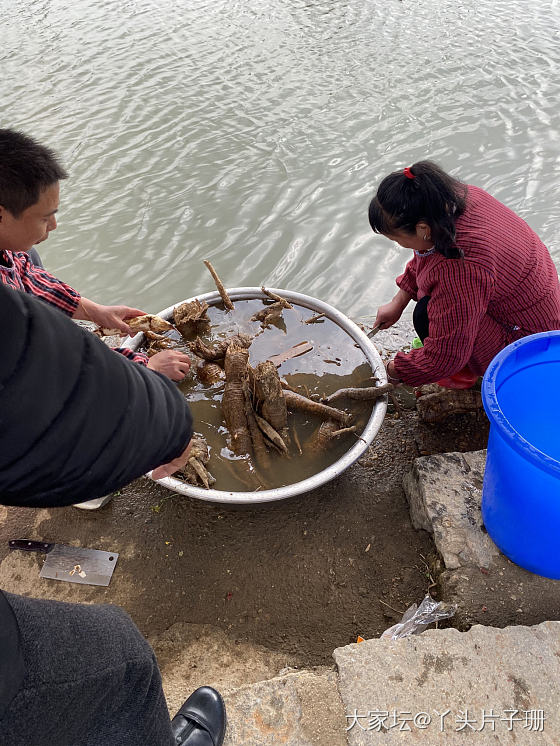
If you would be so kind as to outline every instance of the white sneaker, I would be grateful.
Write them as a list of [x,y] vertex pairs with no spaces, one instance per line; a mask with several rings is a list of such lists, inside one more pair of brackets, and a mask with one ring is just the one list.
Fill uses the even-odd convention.
[[113,494],[109,494],[109,495],[75,504],[73,504],[73,507],[86,510],[95,510],[100,508],[104,506],[108,503],[113,499]]

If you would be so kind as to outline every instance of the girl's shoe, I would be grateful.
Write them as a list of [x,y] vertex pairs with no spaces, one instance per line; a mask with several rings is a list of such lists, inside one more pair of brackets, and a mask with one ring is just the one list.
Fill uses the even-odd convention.
[[461,370],[451,376],[443,378],[437,381],[438,385],[446,388],[455,389],[469,389],[476,383],[479,377],[470,370],[468,366],[466,366]]

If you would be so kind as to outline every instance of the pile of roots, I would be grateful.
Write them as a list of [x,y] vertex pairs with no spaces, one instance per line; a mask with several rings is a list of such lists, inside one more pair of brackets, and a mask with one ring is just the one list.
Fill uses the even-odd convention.
[[[253,366],[249,364],[249,348],[255,336],[240,333],[214,341],[206,342],[211,327],[207,303],[196,299],[176,306],[173,313],[173,325],[161,320],[161,325],[154,321],[145,332],[148,356],[178,343],[165,333],[174,327],[181,335],[191,357],[193,375],[205,386],[223,386],[221,405],[224,422],[228,432],[228,446],[235,455],[245,457],[245,468],[253,476],[252,489],[261,489],[269,481],[266,477],[273,456],[312,455],[327,451],[334,439],[357,430],[350,413],[332,405],[335,401],[352,399],[371,401],[386,394],[393,387],[388,384],[366,388],[341,389],[323,400],[316,400],[294,390],[280,376],[277,369],[283,361],[312,349],[308,342],[297,345]],[[203,435],[195,434],[189,462],[178,476],[190,483],[210,488],[216,481],[208,470],[209,450]],[[260,322],[260,334],[280,319],[284,310],[293,308],[288,301],[263,287],[262,291],[272,301],[252,316],[251,321]],[[317,418],[318,424],[311,438],[301,444],[296,428],[289,425],[290,412],[302,412]],[[214,279],[226,312],[235,308],[211,263],[205,262]]]
[[[174,320],[176,327],[186,339],[192,338],[188,345],[193,362],[192,370],[197,379],[205,385],[223,385],[221,407],[228,434],[228,446],[235,455],[249,457],[249,471],[257,476],[256,488],[267,484],[266,473],[270,467],[272,453],[288,457],[293,454],[311,455],[327,451],[332,440],[346,433],[357,431],[350,413],[330,405],[334,400],[345,399],[373,400],[387,393],[390,385],[376,387],[339,390],[323,401],[317,401],[290,388],[286,381],[280,378],[277,368],[284,360],[302,353],[305,348],[299,345],[252,366],[249,362],[249,350],[253,337],[245,334],[236,334],[211,344],[204,341],[199,335],[208,331],[207,304],[196,300],[178,305],[174,310]],[[289,428],[289,412],[299,411],[316,417],[320,421],[312,437],[301,446],[296,428]],[[291,308],[289,303],[263,288],[263,292],[273,296],[274,301],[252,317],[252,321],[259,321],[265,330],[273,316],[276,320],[284,308]],[[198,464],[195,468],[189,468],[181,476],[191,483],[209,486],[214,482],[212,476]]]

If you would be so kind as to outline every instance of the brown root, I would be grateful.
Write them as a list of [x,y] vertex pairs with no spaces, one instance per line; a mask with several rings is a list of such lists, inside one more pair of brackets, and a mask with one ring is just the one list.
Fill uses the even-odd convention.
[[339,429],[339,423],[332,420],[325,420],[315,431],[309,440],[305,445],[305,453],[314,454],[324,452],[328,450],[333,438],[333,434]]
[[226,375],[227,382],[242,382],[248,375],[247,371],[249,354],[247,349],[240,346],[235,341],[230,343],[226,351],[224,367]]
[[285,361],[298,357],[312,350],[313,349],[313,345],[305,341],[297,344],[285,351],[276,355],[269,356],[268,360],[278,367]]
[[286,455],[287,455],[288,451],[286,444],[280,435],[265,419],[256,414],[255,417],[257,424],[265,436],[277,447],[279,451]]
[[204,464],[208,463],[209,459],[209,449],[205,438],[199,434],[194,434],[191,440],[191,445],[190,456],[196,458]]
[[281,385],[284,391],[285,390],[291,391],[295,393],[300,393],[288,383],[285,378],[280,378]]
[[225,288],[212,265],[208,260],[204,260],[204,263],[210,272],[213,278],[219,293],[221,297],[225,307],[227,311],[234,310],[234,305],[229,297]]
[[188,462],[180,471],[184,479],[191,484],[197,485],[199,481],[208,489],[216,481],[206,468],[209,458],[209,451],[207,443],[202,435],[194,434],[191,440],[191,449]]
[[261,286],[261,291],[273,300],[281,304],[283,308],[288,309],[292,309],[293,307],[286,299],[274,293],[267,289],[263,286]]
[[[164,332],[174,329],[173,325],[156,315],[147,314],[126,319],[125,322],[131,329],[134,335],[140,332]],[[98,326],[92,331],[97,337],[112,336],[117,336],[122,337],[127,335],[120,330],[115,328],[102,327]]]
[[325,317],[325,313],[318,313],[303,321],[305,322],[302,323],[307,324],[311,324],[316,322]]
[[222,409],[231,440],[231,449],[238,455],[251,453],[251,441],[245,409],[244,383],[247,377],[248,353],[247,349],[240,347],[233,342],[228,348],[225,358],[225,370],[226,380],[222,402]]
[[340,389],[327,397],[323,397],[322,401],[325,403],[330,403],[342,399],[363,400],[374,400],[383,396],[390,392],[392,392],[394,388],[393,384],[387,383],[376,387],[356,388],[346,388]]
[[214,362],[217,360],[224,358],[227,347],[223,350],[218,351],[215,347],[211,347],[204,342],[199,336],[194,341],[189,343],[189,347],[193,353],[207,361]]
[[164,335],[148,331],[143,333],[144,334],[149,346],[147,347],[146,354],[150,357],[162,350],[170,348],[174,346],[174,341],[170,338]]
[[198,477],[205,487],[209,489],[211,485],[215,483],[215,480],[199,460],[193,457],[189,457],[188,463],[196,473]]
[[203,333],[209,329],[210,321],[207,316],[207,311],[209,307],[206,302],[195,299],[194,301],[186,302],[179,305],[174,308],[173,315],[175,324],[179,332],[186,338],[190,336]]
[[196,376],[201,383],[210,386],[225,380],[225,372],[218,364],[210,362],[204,362],[195,369]]
[[287,409],[286,402],[276,367],[271,361],[265,361],[257,364],[253,371],[253,382],[255,394],[262,416],[275,430],[281,433],[287,428]]
[[172,343],[172,340],[167,336],[163,334],[150,331],[146,331],[144,334],[147,341],[151,344],[158,342],[165,342]]
[[256,313],[251,317],[251,321],[260,321],[263,327],[267,327],[271,324],[282,319],[282,313],[284,308],[281,302],[276,302],[266,306],[260,311]]
[[190,349],[196,354],[208,361],[214,362],[219,360],[224,359],[228,346],[233,342],[240,347],[247,348],[250,346],[253,338],[247,334],[241,333],[228,338],[220,340],[212,346],[207,345],[199,336],[189,344]]
[[356,425],[336,430],[331,433],[331,437],[334,438],[340,437],[341,435],[349,433],[355,433],[358,429]]
[[453,415],[482,410],[482,401],[480,391],[470,389],[462,390],[446,389],[435,385],[428,387],[422,387],[428,391],[417,399],[417,408],[420,419],[429,423],[439,422]]
[[126,319],[125,323],[132,329],[134,333],[143,332],[163,332],[172,330],[174,328],[172,324],[155,315],[148,314],[142,316]]
[[243,391],[245,399],[245,413],[252,444],[253,448],[253,452],[256,464],[265,469],[270,468],[270,458],[267,450],[262,432],[258,426],[252,404],[251,394],[249,388],[247,380],[243,380]]
[[297,410],[318,416],[325,420],[332,419],[347,426],[352,422],[352,416],[342,411],[312,400],[306,397],[291,391],[284,390],[283,393],[286,403],[288,409]]

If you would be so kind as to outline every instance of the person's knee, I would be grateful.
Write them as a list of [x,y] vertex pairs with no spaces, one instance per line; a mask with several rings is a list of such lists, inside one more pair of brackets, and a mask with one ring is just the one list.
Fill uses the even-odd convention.
[[[164,743],[150,736],[153,729],[159,727],[164,732],[171,731],[161,684],[161,677],[153,651],[126,612],[116,606],[75,604],[19,597],[12,594],[4,594],[15,613],[19,629],[25,668],[23,680],[1,725],[14,743],[12,733],[22,737],[17,743],[56,743],[113,744],[124,733],[139,734],[134,743]],[[45,716],[51,737],[37,740],[37,734],[45,734]],[[144,731],[151,737],[142,741]]]
[[[113,666],[126,664],[130,661],[139,662],[145,661],[147,666],[153,666],[153,651],[128,614],[119,607],[111,605],[87,605],[20,597],[12,594],[5,594],[14,612],[19,626],[22,646],[26,659],[34,659],[37,676],[42,669],[44,676],[51,667],[53,660],[57,660],[56,676],[62,679],[82,675],[86,667],[92,674]],[[34,678],[33,668],[28,668],[28,677]],[[75,655],[76,650],[80,651],[80,655]]]

